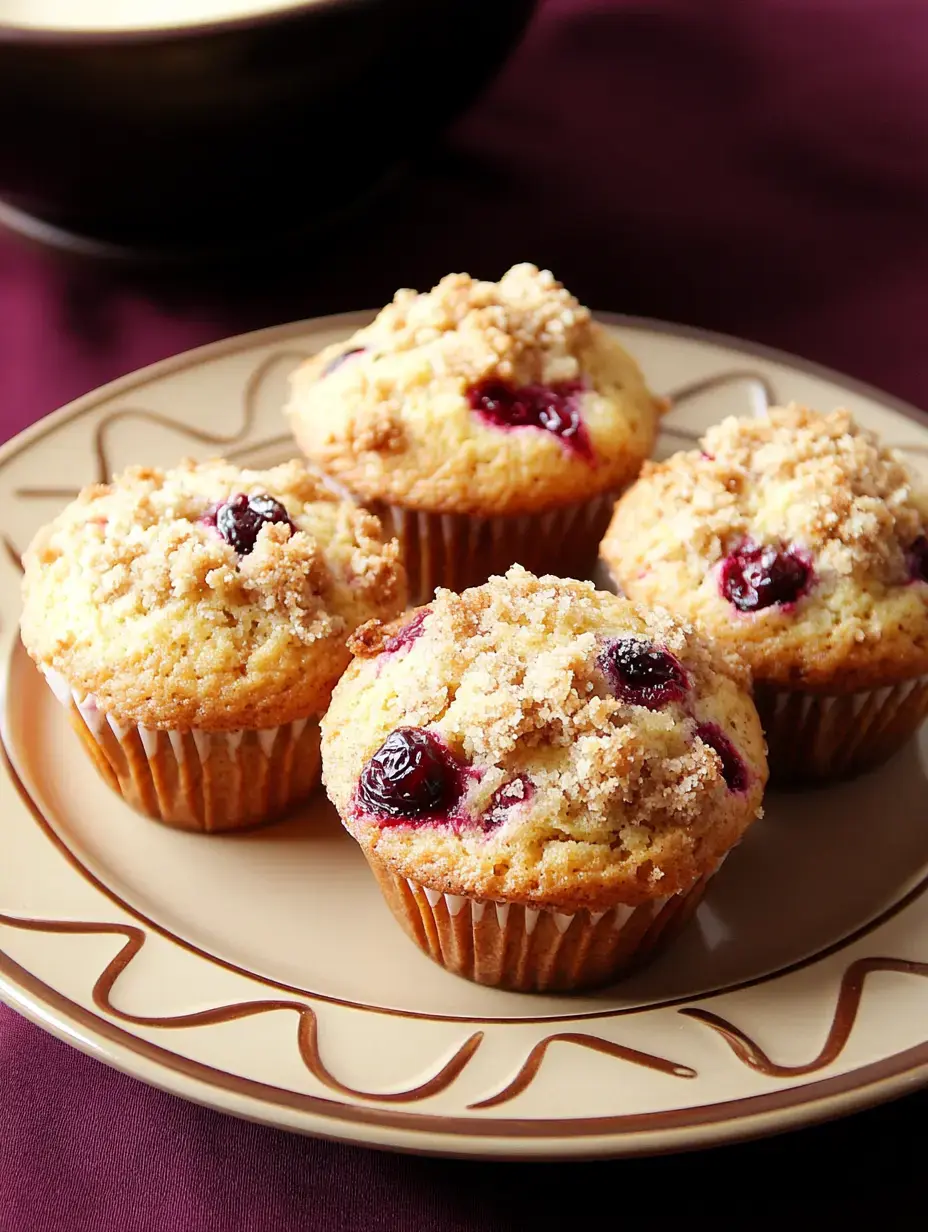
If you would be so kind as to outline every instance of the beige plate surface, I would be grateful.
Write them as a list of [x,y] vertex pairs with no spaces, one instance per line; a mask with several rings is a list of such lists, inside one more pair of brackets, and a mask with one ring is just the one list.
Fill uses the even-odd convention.
[[[351,316],[281,327],[205,348],[117,382],[44,421],[0,451],[0,638],[5,673],[0,780],[0,996],[19,1011],[93,1056],[184,1097],[286,1128],[379,1146],[459,1155],[569,1157],[669,1150],[746,1137],[814,1121],[899,1094],[928,1079],[928,728],[886,768],[849,786],[769,799],[767,815],[729,860],[684,937],[654,967],[616,989],[577,998],[531,997],[474,987],[429,963],[395,926],[362,860],[321,795],[303,814],[263,833],[206,839],[167,830],[132,814],[95,778],[54,700],[18,645],[18,554],[33,531],[82,485],[134,461],[171,465],[181,455],[225,455],[254,464],[280,461],[292,451],[279,413],[288,372],[300,358],[346,334],[365,318]],[[844,403],[925,468],[928,432],[916,412],[830,373],[726,340],[646,323],[611,318],[657,390],[675,397],[660,448],[669,453],[720,416],[794,398],[825,408]]]

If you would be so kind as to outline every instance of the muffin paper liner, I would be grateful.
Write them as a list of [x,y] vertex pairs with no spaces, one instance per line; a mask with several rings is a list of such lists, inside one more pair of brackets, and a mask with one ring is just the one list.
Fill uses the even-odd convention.
[[920,676],[896,685],[845,694],[813,694],[756,683],[754,695],[767,740],[772,783],[783,785],[822,782],[850,777],[882,764],[914,735],[928,715],[928,676]]
[[374,504],[368,507],[381,519],[387,536],[395,535],[400,542],[409,580],[409,605],[413,606],[430,601],[437,586],[459,591],[486,581],[489,576],[503,574],[515,562],[534,573],[587,578],[595,563],[598,545],[608,525],[619,491],[599,494],[590,500],[535,514],[483,517],[408,510],[396,505]]
[[71,722],[104,780],[136,810],[176,828],[212,833],[243,829],[271,820],[309,794],[320,778],[320,724],[315,716],[276,727],[236,731],[160,730],[119,722],[100,708],[93,696],[74,691],[58,673],[46,670],[45,677],[57,699],[67,708]]
[[686,891],[634,907],[618,904],[604,912],[581,911],[568,914],[510,903],[487,901],[437,891],[396,874],[370,853],[365,853],[388,904],[405,931],[428,956],[448,970],[480,984],[525,992],[565,992],[607,984],[641,965],[684,926],[702,899],[706,886],[723,861]]

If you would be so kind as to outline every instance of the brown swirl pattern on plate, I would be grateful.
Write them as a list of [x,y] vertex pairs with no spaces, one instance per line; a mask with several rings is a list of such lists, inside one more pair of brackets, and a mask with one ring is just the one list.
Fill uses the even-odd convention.
[[847,967],[842,978],[831,1024],[821,1051],[812,1061],[803,1064],[790,1066],[777,1063],[745,1032],[723,1017],[710,1011],[695,1007],[680,1009],[679,1013],[695,1021],[704,1023],[723,1038],[737,1058],[750,1068],[768,1077],[789,1078],[810,1074],[825,1068],[838,1059],[847,1044],[859,1011],[865,978],[873,972],[891,972],[928,977],[928,964],[909,960],[875,956],[857,959]]
[[528,1088],[538,1073],[545,1055],[551,1045],[555,1043],[569,1043],[670,1075],[674,1077],[692,1079],[698,1076],[697,1071],[691,1067],[673,1062],[587,1033],[563,1032],[551,1034],[535,1044],[514,1078],[503,1088],[495,1094],[468,1106],[468,1110],[480,1110],[498,1106],[514,1098]]
[[[195,444],[214,446],[222,449],[229,460],[245,458],[253,451],[288,442],[291,438],[288,433],[253,442],[247,440],[256,420],[258,403],[265,380],[283,361],[296,365],[310,357],[310,352],[288,348],[265,356],[249,375],[242,393],[242,418],[239,427],[227,434],[208,432],[149,409],[130,406],[121,407],[103,416],[95,426],[92,439],[97,474],[90,482],[106,483],[114,469],[110,455],[110,431],[114,425],[129,420],[136,419],[173,431]],[[81,488],[48,488],[27,486],[15,490],[14,496],[26,499],[60,499],[64,502],[75,498]]]
[[[297,1013],[297,1044],[302,1062],[310,1074],[328,1088],[346,1096],[385,1103],[408,1103],[423,1100],[445,1091],[464,1070],[484,1039],[484,1031],[473,1032],[456,1050],[451,1058],[425,1082],[397,1092],[367,1092],[339,1081],[324,1064],[319,1050],[317,1013],[307,1004],[293,1000],[277,999],[248,1000],[178,1015],[137,1015],[114,1006],[111,995],[118,979],[143,949],[147,937],[143,930],[135,925],[102,922],[22,918],[0,913],[0,925],[17,929],[51,934],[119,936],[126,942],[104,968],[93,985],[92,998],[96,1008],[122,1022],[136,1026],[170,1029],[214,1026],[244,1018],[283,1011]],[[535,1078],[548,1045],[557,1041],[577,1044],[625,1061],[677,1077],[696,1078],[696,1071],[672,1061],[584,1033],[555,1033],[535,1045],[516,1077],[501,1092],[469,1107],[476,1109],[499,1105],[525,1090]]]

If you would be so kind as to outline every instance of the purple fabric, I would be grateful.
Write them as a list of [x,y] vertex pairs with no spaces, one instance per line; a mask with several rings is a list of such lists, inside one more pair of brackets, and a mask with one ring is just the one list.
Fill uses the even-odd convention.
[[[0,414],[8,436],[67,400],[142,364],[227,334],[304,315],[379,304],[399,285],[427,286],[451,268],[495,276],[515,259],[550,265],[582,298],[596,306],[714,327],[794,350],[928,406],[928,71],[928,8],[913,0],[550,0],[494,89],[410,181],[344,239],[265,271],[190,279],[108,274],[0,240]],[[410,1229],[422,1232],[577,1225],[592,1199],[613,1201],[617,1219],[709,1213],[720,1226],[769,1226],[775,1218],[804,1216],[795,1189],[803,1180],[836,1217],[879,1199],[885,1212],[915,1197],[928,1098],[920,1094],[830,1127],[700,1156],[540,1168],[394,1157],[274,1132],[194,1107],[106,1069],[0,1008],[0,1232],[177,1230]]]

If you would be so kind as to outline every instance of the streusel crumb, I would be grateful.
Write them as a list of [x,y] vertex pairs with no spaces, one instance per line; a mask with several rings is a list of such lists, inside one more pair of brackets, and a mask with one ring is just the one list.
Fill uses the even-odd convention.
[[[323,726],[324,782],[353,837],[401,875],[448,892],[573,909],[618,900],[632,904],[685,889],[715,866],[758,812],[767,775],[762,734],[739,659],[719,653],[666,612],[649,612],[586,583],[535,577],[515,565],[506,576],[458,595],[444,590],[420,613],[386,629],[365,625],[351,641],[357,657],[337,687]],[[467,786],[451,820],[431,819],[425,824],[372,815],[358,789],[365,768],[387,738],[400,728],[427,732],[462,766]],[[627,645],[657,651],[685,683],[650,707],[616,693],[602,656]],[[724,764],[714,732],[725,733],[734,759]],[[492,806],[503,788],[511,806],[499,821]],[[734,760],[740,766],[738,782],[731,781]]]
[[474,280],[467,274],[448,274],[426,295],[407,289],[398,291],[392,303],[381,311],[374,326],[388,340],[391,351],[401,353],[440,343],[445,366],[473,383],[492,375],[521,384],[569,382],[579,375],[578,355],[589,345],[593,328],[591,314],[548,272],[525,263],[512,267],[498,283]]
[[[297,461],[262,472],[241,469],[220,460],[202,464],[185,461],[172,471],[133,466],[108,485],[92,485],[36,535],[24,558],[22,637],[39,666],[59,672],[74,689],[95,695],[101,707],[120,719],[156,727],[228,728],[271,725],[323,709],[335,679],[348,660],[347,635],[371,616],[390,617],[402,608],[404,583],[396,542],[384,543],[377,519],[336,498]],[[238,494],[271,496],[284,508],[292,524],[268,522],[259,528],[250,551],[241,555],[216,531],[215,510]]]

